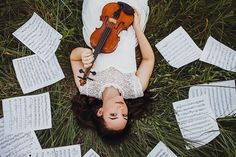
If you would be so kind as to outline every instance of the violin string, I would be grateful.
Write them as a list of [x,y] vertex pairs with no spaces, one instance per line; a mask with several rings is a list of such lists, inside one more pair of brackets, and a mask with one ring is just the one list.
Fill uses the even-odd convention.
[[98,44],[96,48],[98,50],[100,50],[102,48],[103,44],[105,41],[104,36],[107,36],[108,35],[108,31],[109,31],[106,27],[105,30],[102,35],[101,38],[101,39]]
[[[101,49],[103,45],[103,43],[106,42],[102,40],[106,40],[103,38],[106,37],[108,35],[109,31],[109,28],[108,30],[106,26],[105,30],[102,35],[101,40],[98,44],[97,46],[99,50],[100,49]],[[109,22],[108,25],[110,24]]]
[[[101,38],[102,38],[101,42],[100,40],[96,48],[95,49],[95,53],[94,51],[95,55],[94,53],[94,58],[96,58],[99,52],[97,52],[97,50],[101,50],[101,49],[104,44],[106,40],[107,39],[102,39],[105,37],[107,37],[110,31],[109,28],[106,27],[104,32],[103,33]],[[88,77],[88,73],[91,69],[92,65],[91,67],[85,69],[85,73],[84,74],[83,79],[86,79]],[[95,60],[94,60],[92,64],[93,64]]]
[[106,39],[110,32],[110,29],[108,28],[106,28],[106,32],[104,32],[104,37],[103,35],[102,41],[101,41],[99,46],[101,47],[99,48],[102,48],[106,40]]
[[[107,37],[111,31],[111,28],[114,24],[110,22],[110,24],[109,22],[107,28],[106,26],[107,31],[105,33],[107,34],[103,36],[106,36],[103,38],[103,40],[107,40],[106,39],[105,37]],[[106,42],[104,41],[103,41],[104,43]]]
[[[96,58],[97,57],[99,53],[98,50],[101,50],[106,41],[106,40],[108,36],[111,31],[111,28],[109,27],[113,27],[111,26],[115,24],[112,23],[108,23],[108,25],[105,29],[101,37],[101,39],[98,44],[96,48],[95,47],[95,51],[94,58]],[[86,70],[87,74],[89,72],[91,68],[87,68]],[[92,61],[94,62],[96,60]]]
[[[103,39],[101,40],[100,40],[96,48],[95,47],[95,55],[94,57],[96,58],[98,54],[98,52],[96,52],[97,50],[101,50],[101,49],[105,43],[108,36],[111,31],[111,27],[114,26],[114,23],[109,22],[107,27],[105,29],[103,33],[101,38]],[[91,67],[87,68],[86,67],[85,72],[83,78],[84,81],[88,76],[88,72],[90,71]],[[95,61],[94,59],[93,63]]]
[[104,33],[103,33],[101,38],[103,39],[98,43],[98,44],[96,48],[99,49],[101,49],[105,42],[107,38],[107,37],[109,34],[111,30],[110,26],[111,28],[113,24],[114,23],[109,23],[107,27],[105,29]]

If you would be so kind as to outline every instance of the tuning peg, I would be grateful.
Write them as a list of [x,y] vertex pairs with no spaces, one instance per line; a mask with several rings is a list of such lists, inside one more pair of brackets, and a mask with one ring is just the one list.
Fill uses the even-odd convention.
[[[76,76],[82,80],[86,80],[82,77],[78,76]],[[92,81],[94,81],[94,79],[88,77],[86,78]]]
[[80,73],[84,73],[83,69],[80,69],[79,71]]
[[83,79],[83,77],[77,76],[78,78]]
[[88,77],[87,79],[92,80],[90,81],[94,81],[94,79]]
[[95,71],[91,71],[90,72],[92,75],[96,75],[96,72]]

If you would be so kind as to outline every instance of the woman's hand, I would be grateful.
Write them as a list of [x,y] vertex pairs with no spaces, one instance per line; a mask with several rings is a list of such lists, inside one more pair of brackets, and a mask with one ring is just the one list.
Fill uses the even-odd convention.
[[90,68],[88,67],[92,66],[92,62],[94,61],[94,56],[92,50],[88,50],[90,51],[83,51],[81,55],[83,66],[84,64],[84,68]]
[[134,9],[135,13],[134,11],[134,15],[133,28],[136,29],[134,30],[139,29],[141,28],[140,23],[141,19],[141,15],[137,9]]

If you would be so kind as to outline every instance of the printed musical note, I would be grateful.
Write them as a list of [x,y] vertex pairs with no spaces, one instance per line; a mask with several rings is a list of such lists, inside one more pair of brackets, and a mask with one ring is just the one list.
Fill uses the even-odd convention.
[[34,130],[38,130],[51,128],[52,127],[51,118],[51,110],[49,93],[45,93],[43,94],[28,96],[24,96],[5,99],[2,100],[3,108],[4,119],[5,123],[4,126],[5,134],[11,134],[15,133],[28,132]]
[[41,58],[42,60],[47,61],[53,56],[55,55],[55,51],[56,51],[60,43],[60,40],[63,36],[59,33],[42,19],[42,18],[35,13],[34,13],[32,17],[22,26],[13,33],[14,36],[24,44],[31,50]]
[[189,96],[190,98],[203,95],[208,95],[210,100],[210,104],[212,109],[213,110],[216,117],[217,118],[224,117],[228,115],[232,115],[236,113],[236,94],[235,83],[234,79],[229,81],[214,82],[207,84],[203,84],[194,86],[190,88],[189,92]]
[[179,28],[163,39],[163,40],[156,44],[156,47],[168,63],[172,66],[176,68],[179,68],[200,58],[202,51],[194,42],[184,29],[181,27],[179,27]]
[[212,111],[210,106],[209,97],[208,97],[204,95],[202,96],[188,99],[172,103],[175,111],[175,114],[181,133],[183,137],[186,141],[187,143],[186,147],[187,149],[196,148],[206,144],[213,140],[216,137],[220,134],[218,126],[216,121],[215,116]]
[[208,39],[203,51],[202,56],[201,54],[200,61],[202,61],[211,64],[212,64],[226,70],[236,72],[236,51],[228,47],[216,40],[212,37],[210,36]]
[[0,151],[1,157],[24,157],[26,156],[33,151],[37,150],[41,150],[41,147],[35,134],[33,131],[26,133],[22,133],[6,135],[4,133],[4,120],[2,117],[0,120]]
[[80,145],[72,145],[70,146],[60,147],[54,148],[44,149],[40,151],[34,151],[31,155],[31,157],[81,157],[81,152]]
[[160,141],[153,149],[148,155],[147,157],[177,157],[164,143]]
[[13,64],[16,74],[16,76],[19,82],[21,88],[24,94],[28,93],[47,86],[52,84],[64,78],[65,77],[60,66],[56,57],[57,56],[53,56],[49,61],[45,62],[42,60],[36,55],[30,55],[32,56],[28,56],[16,59],[13,60]]

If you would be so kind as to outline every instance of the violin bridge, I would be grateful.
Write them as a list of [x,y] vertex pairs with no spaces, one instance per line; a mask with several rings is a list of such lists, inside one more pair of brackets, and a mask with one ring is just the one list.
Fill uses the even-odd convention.
[[112,23],[116,24],[116,22],[117,20],[113,18],[109,18],[109,20],[108,21]]

